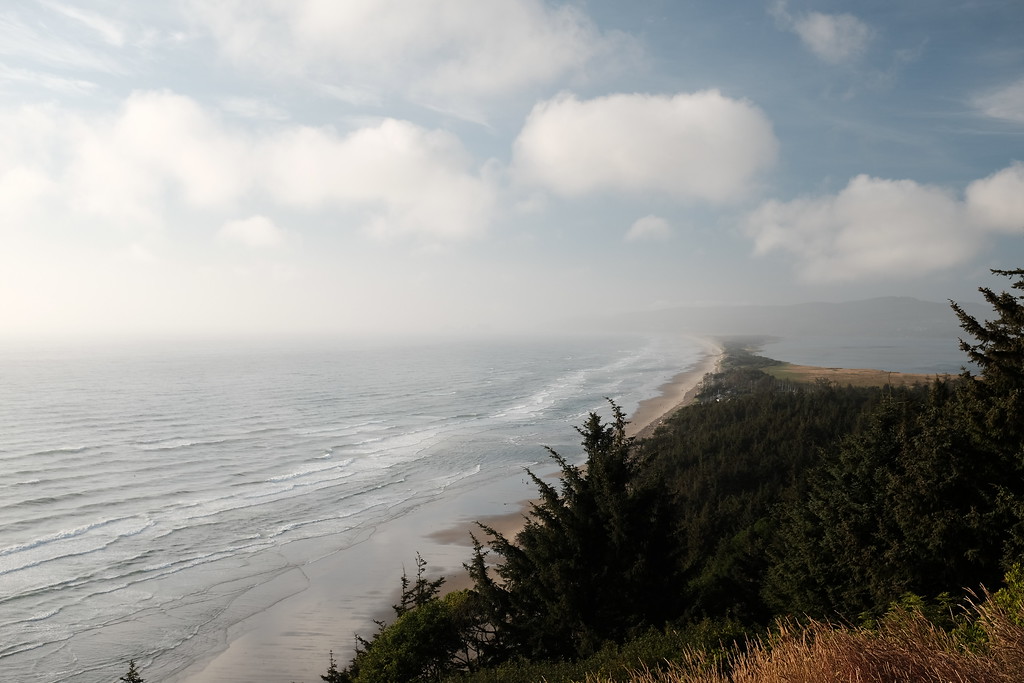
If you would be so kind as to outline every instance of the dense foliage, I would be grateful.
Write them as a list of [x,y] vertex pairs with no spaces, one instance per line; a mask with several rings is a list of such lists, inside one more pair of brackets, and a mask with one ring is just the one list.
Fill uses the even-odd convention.
[[[580,468],[551,451],[563,474],[557,486],[533,476],[539,492],[524,529],[511,539],[486,526],[467,565],[474,588],[439,597],[440,582],[423,579],[421,559],[415,584],[405,580],[396,621],[365,642],[347,670],[332,669],[327,681],[413,681],[461,677],[471,680],[580,680],[580,668],[616,680],[628,667],[653,667],[703,651],[703,663],[719,661],[709,653],[793,617],[881,624],[898,604],[938,605],[966,587],[995,586],[1024,554],[1024,296],[981,290],[997,314],[992,321],[979,321],[952,305],[971,341],[961,345],[981,372],[933,382],[930,386],[857,388],[780,381],[760,371],[773,362],[734,346],[720,372],[705,379],[698,403],[676,413],[652,436],[638,443],[626,436],[624,415],[614,403],[609,424],[593,413],[579,430],[587,464]],[[1014,280],[1013,289],[1024,289],[1024,271],[995,271]],[[692,635],[716,632],[717,646]],[[946,629],[965,627],[947,618]]]
[[662,483],[641,479],[632,439],[625,436],[626,421],[619,407],[612,405],[614,420],[606,425],[593,413],[580,430],[587,459],[585,472],[551,451],[562,472],[560,491],[530,473],[541,494],[524,528],[512,542],[493,529],[483,527],[489,538],[489,546],[500,561],[491,572],[479,543],[469,568],[488,621],[495,629],[483,650],[487,662],[516,656],[547,659],[576,658],[592,654],[608,641],[619,642],[652,626],[662,626],[680,611],[679,568],[675,524],[678,514]]

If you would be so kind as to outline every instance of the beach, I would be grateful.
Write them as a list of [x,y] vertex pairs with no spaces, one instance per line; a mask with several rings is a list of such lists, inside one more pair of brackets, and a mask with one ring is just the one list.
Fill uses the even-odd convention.
[[695,366],[674,376],[671,380],[660,387],[658,395],[641,401],[637,409],[629,418],[627,435],[643,438],[649,435],[668,417],[678,409],[692,402],[698,393],[700,382],[706,374],[717,372],[723,356],[723,349],[709,342],[707,348],[705,357]]
[[[414,513],[376,527],[368,538],[356,545],[337,551],[278,577],[276,589],[288,596],[230,628],[225,643],[209,643],[213,656],[197,662],[169,680],[173,683],[251,683],[255,681],[288,681],[314,683],[328,668],[328,652],[333,652],[339,666],[345,666],[353,655],[356,633],[369,638],[376,628],[372,620],[389,620],[394,616],[389,606],[397,600],[402,572],[414,575],[416,552],[426,560],[428,577],[446,576],[445,590],[455,590],[470,585],[462,564],[470,558],[471,536],[478,520],[511,537],[521,527],[528,502],[536,490],[524,472],[521,476],[493,482],[485,486],[425,504]],[[630,436],[645,436],[675,410],[692,400],[705,373],[714,371],[721,358],[721,349],[706,341],[703,355],[697,362],[659,387],[657,395],[644,399],[628,418]],[[543,476],[555,476],[556,470],[547,471],[545,462],[536,470]],[[330,546],[331,538],[303,540]],[[309,549],[294,548],[296,557],[307,553]]]

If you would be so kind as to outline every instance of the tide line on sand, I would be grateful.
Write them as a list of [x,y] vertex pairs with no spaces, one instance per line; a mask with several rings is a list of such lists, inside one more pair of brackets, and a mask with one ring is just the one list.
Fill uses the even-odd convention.
[[[650,435],[669,417],[678,410],[694,401],[699,390],[701,382],[707,373],[718,373],[724,354],[723,348],[709,341],[705,341],[706,354],[696,365],[674,376],[667,382],[659,387],[659,395],[641,401],[636,411],[630,416],[626,431],[627,435],[639,438],[645,438]],[[513,538],[523,527],[531,500],[520,501],[518,510],[505,514],[483,517],[431,533],[430,538],[441,543],[463,545],[471,548],[471,533],[481,536],[477,522],[493,528],[507,538]],[[462,571],[446,578],[445,590],[456,590],[471,587],[472,583],[467,573]]]
[[[397,600],[400,569],[392,566],[397,546],[408,552],[410,562],[418,549],[429,562],[428,575],[445,574],[444,591],[466,588],[472,584],[460,564],[469,559],[470,533],[480,535],[477,520],[512,538],[522,527],[529,502],[507,495],[505,507],[512,513],[467,517],[466,501],[438,501],[403,519],[401,525],[385,525],[375,530],[372,539],[289,571],[297,587],[266,610],[256,614],[230,629],[219,653],[212,653],[169,678],[169,683],[267,683],[285,680],[313,682],[328,668],[327,652],[331,649],[340,666],[346,665],[353,652],[354,634],[373,635],[372,619],[388,620],[393,616],[388,606]],[[668,416],[694,399],[705,373],[715,372],[722,359],[722,348],[708,340],[702,340],[706,350],[700,361],[659,387],[659,395],[643,401],[629,418],[628,435],[642,438],[652,432]],[[317,541],[329,547],[329,537]],[[480,491],[474,495],[488,495],[496,492]]]

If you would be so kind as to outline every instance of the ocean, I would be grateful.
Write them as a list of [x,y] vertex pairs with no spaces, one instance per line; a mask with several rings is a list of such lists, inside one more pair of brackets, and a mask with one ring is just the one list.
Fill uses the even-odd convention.
[[765,343],[758,353],[768,357],[796,364],[829,367],[878,369],[886,371],[931,374],[958,374],[964,366],[976,373],[979,369],[968,362],[967,356],[959,347],[959,340],[954,337],[901,337],[895,336],[877,337],[806,336],[772,340]]
[[[83,350],[56,348],[0,352],[0,670],[4,681],[108,683],[126,672],[125,661],[134,657],[148,681],[178,680],[228,646],[243,622],[303,588],[293,578],[328,554],[386,565],[364,567],[365,578],[335,589],[363,611],[389,597],[382,585],[413,560],[414,548],[403,543],[374,555],[358,551],[381,528],[425,523],[418,515],[440,501],[466,500],[504,480],[522,488],[524,467],[547,464],[545,444],[573,459],[579,457],[577,426],[591,410],[608,415],[607,396],[631,413],[642,399],[656,395],[660,385],[704,356],[701,344],[687,337],[622,337],[460,342],[146,346]],[[489,500],[459,514],[498,512],[502,501]],[[315,670],[326,671],[326,652],[320,652]],[[337,633],[337,643],[351,643],[351,633]]]

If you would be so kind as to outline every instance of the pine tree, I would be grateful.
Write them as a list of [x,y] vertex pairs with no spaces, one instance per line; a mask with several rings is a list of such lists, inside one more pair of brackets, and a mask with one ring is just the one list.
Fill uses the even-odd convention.
[[329,653],[329,667],[326,674],[321,674],[321,679],[329,683],[348,683],[351,679],[345,672],[341,671],[337,668],[337,663],[333,655],[333,649]]
[[[977,343],[971,343],[961,339],[960,347],[981,370],[983,379],[992,392],[1005,393],[1024,390],[1024,295],[1016,295],[1006,292],[995,293],[990,288],[980,287],[980,291],[998,316],[992,321],[979,321],[954,302],[950,302],[960,321],[961,326]],[[991,270],[994,274],[1016,279],[1011,288],[1024,291],[1024,269],[1009,270]]]
[[136,667],[135,660],[133,659],[129,661],[129,667],[127,673],[118,679],[123,683],[144,683],[144,680],[139,673]]
[[[981,370],[980,378],[974,378],[965,370],[964,408],[968,416],[973,438],[986,459],[1002,471],[1001,479],[993,484],[994,493],[1009,521],[1011,531],[1006,542],[1004,562],[1008,565],[1024,555],[1024,296],[1008,292],[997,293],[983,286],[979,290],[997,315],[993,320],[980,321],[968,314],[956,303],[950,302],[963,328],[976,342],[972,343],[961,339],[960,346]],[[1014,290],[1024,290],[1024,269],[992,270],[994,274],[1010,278]]]
[[442,576],[434,580],[426,580],[425,573],[427,563],[418,552],[414,560],[417,568],[415,582],[410,580],[404,571],[401,579],[401,595],[399,603],[392,607],[398,617],[414,608],[422,606],[437,596],[446,579]]
[[468,568],[494,633],[484,654],[499,660],[504,652],[539,658],[573,658],[589,654],[608,641],[621,641],[647,627],[660,626],[677,614],[681,594],[670,496],[660,482],[640,486],[633,439],[626,436],[624,413],[612,402],[614,420],[608,425],[594,412],[579,430],[587,459],[585,468],[577,467],[549,448],[550,456],[561,469],[560,489],[528,471],[539,492],[539,501],[533,504],[523,530],[512,540],[484,525],[490,551],[501,559],[491,571],[482,545],[478,543]]

